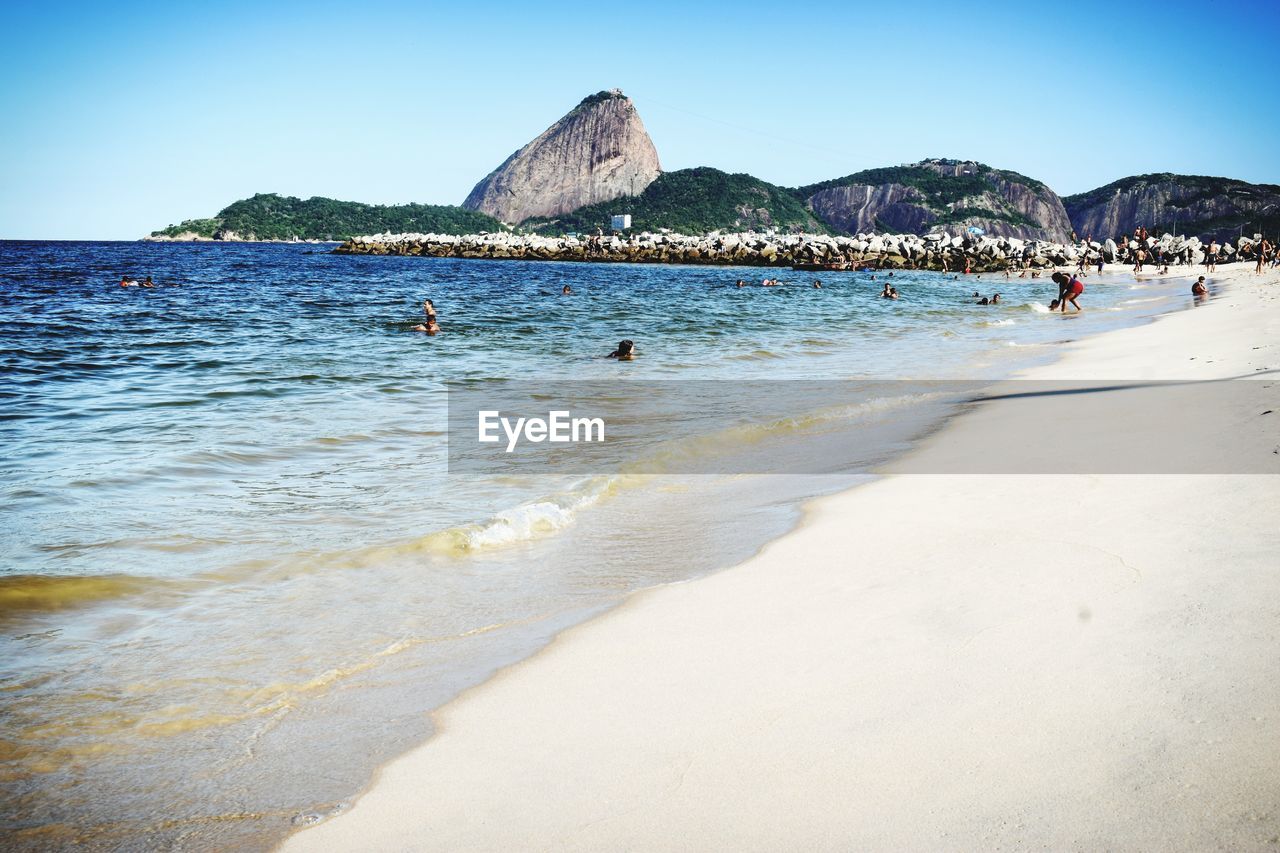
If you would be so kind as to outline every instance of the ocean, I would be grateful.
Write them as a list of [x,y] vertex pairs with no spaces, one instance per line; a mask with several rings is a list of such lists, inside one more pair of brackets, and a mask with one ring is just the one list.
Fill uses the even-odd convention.
[[[996,379],[1052,358],[1062,342],[1141,322],[1190,302],[1183,282],[1139,283],[1125,276],[1089,277],[1081,315],[1050,314],[1045,305],[1057,290],[1049,280],[897,272],[898,301],[878,298],[886,274],[733,268],[541,263],[333,255],[316,245],[0,242],[0,720],[0,839],[7,850],[83,844],[95,849],[268,848],[287,833],[346,807],[381,764],[431,735],[429,711],[546,644],[557,632],[614,606],[633,590],[689,579],[739,562],[793,526],[806,499],[862,483],[876,463],[900,453],[952,411],[915,400],[851,407],[849,425],[870,435],[858,460],[824,459],[829,470],[771,474],[626,471],[482,474],[450,468],[446,383],[580,380],[608,384],[620,399],[637,401],[660,382],[716,381]],[[732,459],[754,453],[820,454],[805,416],[752,432],[709,425],[702,410],[692,451]],[[434,337],[415,332],[424,298],[433,299],[443,331]],[[629,363],[603,358],[622,339],[635,340],[640,357]],[[155,289],[119,287],[120,275],[155,278]],[[657,436],[633,453],[659,459],[666,445]],[[999,306],[975,306],[973,292],[1003,294]]]

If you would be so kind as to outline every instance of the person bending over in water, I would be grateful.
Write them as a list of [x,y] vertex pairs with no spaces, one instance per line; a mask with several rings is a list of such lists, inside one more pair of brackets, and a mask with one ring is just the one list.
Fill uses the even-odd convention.
[[634,360],[636,353],[633,341],[628,339],[624,339],[617,344],[617,349],[606,356],[608,358],[614,358],[620,360]]
[[1056,271],[1051,276],[1052,281],[1058,286],[1058,292],[1056,302],[1060,302],[1067,291],[1070,287],[1071,276],[1064,272]]
[[1067,301],[1075,308],[1077,312],[1082,311],[1076,299],[1084,292],[1085,287],[1083,282],[1077,276],[1072,276],[1069,280],[1067,285],[1060,297],[1061,299],[1059,307],[1061,312],[1065,313]]

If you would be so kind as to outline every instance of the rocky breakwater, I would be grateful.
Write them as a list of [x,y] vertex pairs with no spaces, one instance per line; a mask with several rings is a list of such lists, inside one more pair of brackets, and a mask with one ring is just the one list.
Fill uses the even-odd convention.
[[807,234],[784,235],[751,232],[694,236],[643,233],[622,237],[550,237],[502,232],[459,236],[434,234],[381,234],[350,239],[334,250],[336,254],[392,255],[499,260],[528,260],[688,264],[835,269],[860,267],[984,272],[1024,266],[1040,268],[1077,262],[1082,253],[1092,259],[1106,249],[1013,238],[934,233],[923,236],[866,234],[839,236]]

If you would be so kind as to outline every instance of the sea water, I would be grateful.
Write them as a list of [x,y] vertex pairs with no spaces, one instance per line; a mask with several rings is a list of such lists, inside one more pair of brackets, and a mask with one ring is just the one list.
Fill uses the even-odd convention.
[[[81,843],[105,849],[229,846],[261,848],[346,806],[379,764],[430,735],[430,710],[639,588],[687,579],[740,561],[793,524],[803,499],[860,483],[868,466],[899,451],[941,414],[907,406],[861,411],[878,425],[859,464],[833,464],[829,475],[637,476],[618,471],[585,476],[471,476],[448,473],[445,383],[506,379],[616,381],[619,395],[643,395],[646,382],[683,380],[998,378],[1053,355],[1062,342],[1138,322],[1185,303],[1183,285],[1091,276],[1080,316],[1048,313],[1055,287],[1047,280],[897,272],[898,301],[878,298],[886,274],[748,269],[339,256],[309,245],[0,242],[0,821],[6,849]],[[710,429],[695,452],[738,453],[807,440],[791,429]],[[414,332],[424,297],[434,301],[443,331],[434,337]],[[625,364],[604,357],[623,337],[635,340],[641,357]],[[155,289],[119,287],[120,275],[155,278]],[[1003,293],[998,306],[975,306],[973,291]]]

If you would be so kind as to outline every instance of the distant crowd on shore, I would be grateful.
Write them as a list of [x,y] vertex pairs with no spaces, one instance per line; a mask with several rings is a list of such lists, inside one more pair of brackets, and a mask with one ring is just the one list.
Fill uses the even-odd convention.
[[[1188,252],[1175,252],[1148,232],[1146,226],[1137,226],[1130,237],[1122,233],[1113,239],[1118,253],[1117,262],[1131,264],[1134,273],[1142,273],[1148,265],[1156,267],[1161,274],[1168,274],[1171,264],[1204,265],[1207,272],[1215,272],[1218,262],[1224,262],[1231,249],[1213,238],[1199,246],[1200,258],[1195,258]],[[1265,268],[1280,266],[1280,255],[1275,244],[1264,237],[1239,239],[1235,253],[1244,253],[1255,262],[1255,274],[1261,274]],[[1088,247],[1095,243],[1091,233],[1082,241],[1073,229],[1071,238],[1074,245]],[[1086,265],[1086,252],[1081,252],[1076,271],[1083,273]],[[1103,258],[1099,255],[1094,262],[1099,272],[1103,270]]]

